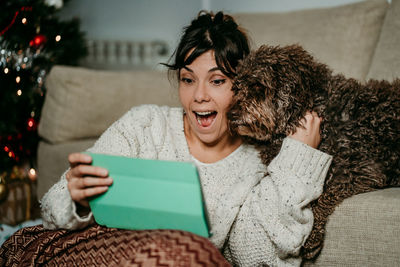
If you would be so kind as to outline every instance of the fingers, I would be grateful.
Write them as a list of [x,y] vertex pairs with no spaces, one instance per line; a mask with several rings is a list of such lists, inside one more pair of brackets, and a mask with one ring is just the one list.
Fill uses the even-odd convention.
[[74,185],[78,188],[84,189],[90,187],[104,186],[108,186],[112,184],[112,178],[104,178],[90,177],[86,177],[84,178],[75,179],[75,180],[71,182],[76,184]]
[[69,162],[71,167],[73,167],[78,164],[89,164],[93,161],[92,160],[91,156],[83,153],[71,153],[70,155],[69,153],[68,160]]
[[80,164],[82,165],[77,165],[70,170],[71,174],[71,176],[76,177],[92,176],[99,177],[107,177],[108,175],[108,170],[100,167],[88,165],[84,165]]
[[88,189],[99,188],[104,187],[108,188],[112,183],[114,181],[110,178],[107,178],[103,179],[99,178],[87,177],[88,178],[83,178],[75,179],[71,180],[68,184],[68,188],[69,188],[71,193],[73,193],[73,191],[84,191]]
[[72,199],[76,202],[85,207],[89,207],[89,203],[87,199],[90,197],[98,195],[103,193],[107,191],[108,190],[108,186],[104,186],[100,187],[93,187],[82,190],[75,190],[70,192],[71,198]]
[[92,160],[91,156],[83,153],[73,153],[68,156],[68,158],[70,165],[70,170],[68,171],[66,176],[67,180],[69,180],[74,177],[94,176],[101,177],[107,177],[108,175],[108,170],[103,168],[89,165],[90,163],[91,165]]
[[66,178],[68,182],[68,189],[70,193],[72,200],[77,202],[84,206],[88,206],[87,198],[106,192],[113,181],[112,179],[108,177],[108,170],[104,168],[99,167],[90,165],[92,161],[91,156],[83,153],[71,153],[68,158],[70,165],[70,170],[66,174]]
[[307,128],[310,126],[315,126],[319,127],[322,121],[322,120],[315,111],[310,112],[308,111],[305,116],[302,120],[301,122],[304,127]]
[[[75,179],[83,180],[83,177],[95,177],[104,178],[108,177],[108,170],[100,167],[88,165],[75,165],[77,166],[71,168],[66,174],[66,178],[68,182],[69,183]],[[93,186],[95,185],[91,185],[89,186]]]
[[312,111],[311,116],[312,114],[312,119],[315,120],[315,121],[318,125],[319,126],[322,121],[322,118],[320,117],[319,116],[315,111]]
[[84,207],[86,203],[86,198],[97,195],[103,193],[107,191],[109,186],[113,183],[113,179],[108,177],[109,178],[93,177],[83,177],[85,178],[79,177],[71,176],[68,181],[68,189],[70,193],[72,200],[82,204]]
[[89,177],[87,178],[75,179],[69,183],[68,184],[68,189],[72,189],[70,191],[72,199],[82,200],[82,199],[96,195],[105,192],[112,183],[112,179],[110,178],[105,179],[93,178]]
[[318,115],[317,113],[313,111],[314,112],[307,112],[303,119],[299,122],[301,126],[296,128],[295,133],[294,133],[288,136],[302,142],[314,148],[318,147],[321,140],[320,131],[320,125],[322,121],[322,120]]

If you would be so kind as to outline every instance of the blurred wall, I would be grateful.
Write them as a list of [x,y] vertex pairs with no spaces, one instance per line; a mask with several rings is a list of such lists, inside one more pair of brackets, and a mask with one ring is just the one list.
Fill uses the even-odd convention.
[[189,23],[197,14],[202,9],[215,11],[223,10],[229,13],[248,12],[283,12],[302,9],[327,7],[340,5],[362,1],[363,0],[251,0],[138,0],[99,0],[95,1],[87,0],[70,0],[60,12],[62,18],[69,18],[77,16],[82,20],[81,29],[86,32],[87,38],[91,39],[118,40],[130,40],[147,41],[156,39],[167,41],[171,54],[174,49],[180,36],[183,27]]

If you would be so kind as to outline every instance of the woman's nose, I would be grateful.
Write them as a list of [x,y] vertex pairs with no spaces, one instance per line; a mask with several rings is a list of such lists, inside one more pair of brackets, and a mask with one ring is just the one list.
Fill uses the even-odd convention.
[[202,102],[206,102],[210,100],[210,97],[208,93],[208,89],[206,84],[204,83],[199,83],[195,90],[194,95],[194,99],[195,101],[200,103]]

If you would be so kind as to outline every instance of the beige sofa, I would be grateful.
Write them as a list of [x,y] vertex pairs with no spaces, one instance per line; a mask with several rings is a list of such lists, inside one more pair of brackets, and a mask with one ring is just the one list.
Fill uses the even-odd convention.
[[[132,106],[149,103],[179,106],[176,88],[168,80],[165,72],[149,71],[133,71],[127,72],[97,71],[80,68],[57,66],[52,69],[46,80],[47,93],[39,126],[39,133],[42,139],[38,151],[38,196],[41,197],[59,178],[61,174],[67,167],[67,155],[72,152],[84,150],[91,146],[105,129]],[[270,44],[286,44],[299,43],[314,54],[316,58],[332,67],[334,71],[361,80],[373,78],[391,80],[395,77],[400,77],[400,0],[393,0],[390,5],[384,0],[371,0],[344,6],[322,9],[308,10],[285,13],[236,14],[238,21],[247,29],[255,47],[263,43]],[[354,196],[341,204],[330,218],[328,223],[325,246],[317,262],[304,265],[327,266],[400,266],[400,188],[393,188]]]

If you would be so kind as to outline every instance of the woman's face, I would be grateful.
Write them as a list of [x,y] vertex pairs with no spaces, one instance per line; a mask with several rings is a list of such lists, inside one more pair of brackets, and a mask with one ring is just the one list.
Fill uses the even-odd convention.
[[232,84],[231,80],[225,75],[221,71],[216,64],[214,56],[214,51],[208,51],[196,58],[191,64],[186,66],[180,70],[179,93],[181,103],[186,113],[185,120],[186,133],[191,138],[195,138],[206,144],[211,145],[215,144],[224,138],[231,138],[228,129],[228,124],[226,114],[230,105],[233,93],[231,90]]

